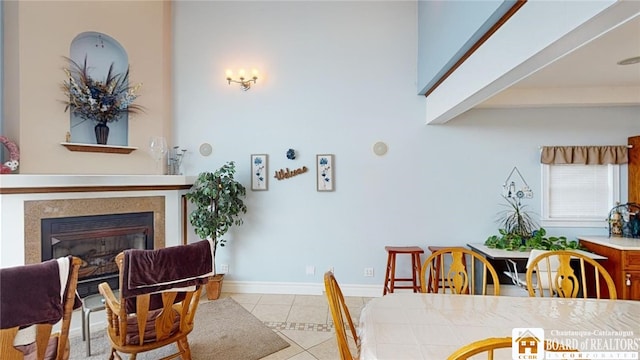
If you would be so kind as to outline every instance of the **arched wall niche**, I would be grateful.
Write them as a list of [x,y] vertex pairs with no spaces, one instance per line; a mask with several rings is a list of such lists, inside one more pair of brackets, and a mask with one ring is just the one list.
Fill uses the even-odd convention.
[[[114,73],[119,74],[126,72],[129,65],[127,53],[118,41],[108,35],[98,32],[82,32],[75,37],[71,43],[69,56],[73,61],[82,66],[86,58],[90,76],[94,79],[98,80],[102,80],[106,78],[110,65],[114,63]],[[70,126],[71,142],[75,143],[96,144],[96,139],[94,129],[95,123],[91,121],[87,121],[73,114],[70,114]],[[123,114],[115,121],[108,124],[110,130],[107,145],[128,146],[128,114]]]

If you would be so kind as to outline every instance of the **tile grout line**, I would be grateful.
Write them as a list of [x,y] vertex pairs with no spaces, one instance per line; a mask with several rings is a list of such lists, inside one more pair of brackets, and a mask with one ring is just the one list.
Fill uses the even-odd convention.
[[262,321],[266,326],[272,329],[280,331],[283,330],[293,330],[306,331],[325,332],[329,332],[333,331],[333,324],[310,323],[294,322],[282,322],[266,321]]

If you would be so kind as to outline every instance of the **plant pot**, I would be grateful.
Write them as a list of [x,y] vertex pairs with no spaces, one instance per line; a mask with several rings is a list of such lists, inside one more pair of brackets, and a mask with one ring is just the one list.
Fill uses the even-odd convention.
[[211,300],[215,300],[219,298],[221,294],[223,278],[224,278],[224,274],[218,274],[213,276],[209,277],[206,287],[207,299]]
[[99,123],[94,127],[96,138],[96,140],[97,144],[106,145],[107,143],[109,132],[109,127],[104,123]]

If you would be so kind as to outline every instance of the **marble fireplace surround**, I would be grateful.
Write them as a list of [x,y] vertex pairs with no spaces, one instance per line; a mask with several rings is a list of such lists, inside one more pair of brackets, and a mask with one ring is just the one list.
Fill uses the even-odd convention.
[[154,249],[165,248],[165,198],[161,196],[145,196],[137,197],[93,198],[25,201],[24,205],[25,263],[30,264],[42,262],[41,247],[41,220],[47,218],[58,218],[79,216],[102,215],[151,211],[154,215]]

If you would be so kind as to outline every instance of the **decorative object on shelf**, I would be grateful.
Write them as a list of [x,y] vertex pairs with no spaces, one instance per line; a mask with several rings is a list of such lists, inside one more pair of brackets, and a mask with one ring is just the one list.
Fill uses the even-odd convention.
[[214,245],[213,250],[214,276],[210,278],[207,287],[207,297],[211,300],[217,299],[220,295],[219,291],[224,274],[217,274],[215,267],[216,255],[218,247],[224,247],[226,240],[221,237],[234,225],[239,226],[243,224],[242,214],[247,213],[247,208],[242,199],[246,196],[246,188],[234,179],[235,171],[235,163],[231,161],[226,163],[214,172],[204,172],[200,173],[190,190],[185,195],[186,199],[193,203],[196,208],[189,214],[189,220],[197,235],[202,239],[211,239]]
[[618,204],[611,209],[607,220],[609,227],[609,236],[620,237],[636,238],[640,237],[640,205],[635,203]]
[[291,148],[287,150],[286,155],[287,159],[291,160],[295,160],[296,158],[296,150]]
[[251,154],[251,171],[252,175],[251,179],[251,189],[254,191],[264,191],[268,190],[268,154]]
[[179,146],[174,146],[170,151],[167,159],[168,175],[182,175],[181,166],[185,155],[187,151],[186,149],[180,149]]
[[85,120],[95,121],[96,140],[98,144],[106,144],[109,130],[107,124],[118,120],[121,115],[143,111],[142,107],[133,103],[138,96],[137,92],[141,85],[129,86],[129,70],[122,74],[113,74],[114,63],[110,65],[106,78],[102,81],[96,80],[90,76],[86,55],[82,66],[69,58],[66,58],[69,63],[69,68],[64,69],[68,79],[62,83],[63,93],[69,98],[63,102],[66,104],[65,111],[69,110],[75,115]]
[[388,147],[386,143],[382,141],[377,141],[373,146],[373,151],[376,155],[381,156],[385,155],[387,153],[388,149]]
[[163,173],[162,168],[162,161],[164,157],[168,150],[167,144],[165,138],[161,136],[152,136],[149,140],[149,149],[152,156],[156,162],[156,170],[161,174]]
[[18,146],[12,141],[5,136],[0,136],[0,141],[3,145],[9,152],[9,159],[4,164],[0,165],[0,174],[10,174],[18,170],[19,164],[20,155]]
[[203,156],[209,156],[212,152],[212,146],[208,143],[204,143],[200,145],[199,150],[200,154]]
[[97,123],[94,128],[96,139],[97,144],[104,145],[106,145],[108,140],[109,131],[109,127],[104,123]]
[[[522,198],[533,198],[533,193],[532,191],[515,165],[514,167],[503,184],[503,191],[502,195],[506,198],[518,199],[518,203]],[[518,175],[521,181],[524,185],[518,189],[516,185],[515,181],[511,181],[511,177],[513,176],[514,172]]]
[[317,183],[317,191],[334,191],[335,187],[334,170],[334,155],[330,154],[317,154],[316,157]]
[[226,71],[226,79],[228,82],[228,84],[234,83],[238,83],[243,91],[246,91],[250,89],[252,83],[255,84],[258,78],[257,75],[257,70],[253,69],[252,71],[252,75],[250,79],[246,79],[245,70],[241,68],[238,72],[238,78],[236,79],[233,78],[233,73],[230,69]]
[[305,173],[309,170],[306,166],[304,166],[297,169],[291,170],[289,168],[283,169],[276,171],[274,176],[277,180],[281,180],[288,179],[295,176]]

